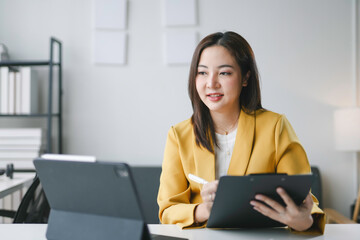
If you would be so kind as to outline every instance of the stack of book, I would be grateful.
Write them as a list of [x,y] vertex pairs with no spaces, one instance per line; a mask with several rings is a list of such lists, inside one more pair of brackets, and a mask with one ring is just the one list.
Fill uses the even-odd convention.
[[11,163],[14,164],[14,168],[26,168],[33,169],[34,167],[32,161],[34,158],[38,157],[41,152],[42,146],[42,128],[0,128],[0,168],[5,168],[7,164]]
[[0,114],[29,114],[37,112],[38,100],[38,86],[36,83],[36,78],[32,77],[32,72],[30,67],[20,67],[16,69],[7,67],[0,67]]

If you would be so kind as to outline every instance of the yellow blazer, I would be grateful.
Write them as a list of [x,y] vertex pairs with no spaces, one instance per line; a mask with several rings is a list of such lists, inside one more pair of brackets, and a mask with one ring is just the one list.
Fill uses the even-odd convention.
[[[258,110],[255,117],[242,111],[239,116],[236,139],[228,171],[228,175],[243,175],[257,173],[279,173],[296,174],[309,173],[311,170],[306,154],[293,129],[285,116],[270,111]],[[166,143],[158,196],[159,212],[160,221],[165,224],[178,224],[181,228],[194,226],[194,210],[196,206],[202,202],[200,192],[202,185],[188,179],[188,173],[196,175],[208,181],[215,181],[215,155],[204,148],[196,145],[193,128],[190,118],[174,126],[169,130]],[[323,233],[325,222],[323,211],[317,207],[318,201],[314,198],[315,202],[312,211],[314,222],[313,229]]]

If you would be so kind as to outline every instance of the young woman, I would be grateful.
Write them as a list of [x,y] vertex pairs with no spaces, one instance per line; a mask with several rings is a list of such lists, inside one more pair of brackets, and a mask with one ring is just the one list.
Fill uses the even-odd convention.
[[[245,39],[236,33],[232,32],[210,34],[200,42],[195,50],[190,69],[188,89],[193,109],[193,117],[174,126],[169,130],[165,150],[158,196],[159,216],[162,223],[167,224],[179,224],[182,228],[205,226],[210,214],[217,188],[219,177],[225,175],[243,175],[257,173],[274,173],[301,174],[310,172],[310,167],[306,154],[295,133],[285,116],[263,109],[261,102],[258,72],[253,51]],[[255,201],[250,202],[254,209],[262,214],[287,225],[297,231],[316,231],[323,232],[325,222],[323,212],[317,206],[317,200],[309,193],[302,205],[297,206],[284,190],[280,188],[276,190],[286,204],[285,207],[264,195],[258,194]],[[187,178],[189,173],[200,177],[210,182],[204,185],[194,182]]]

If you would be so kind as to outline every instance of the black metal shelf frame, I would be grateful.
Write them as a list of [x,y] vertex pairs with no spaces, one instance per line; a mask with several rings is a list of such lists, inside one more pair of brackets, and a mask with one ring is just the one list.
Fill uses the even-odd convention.
[[[39,118],[48,117],[48,116],[47,112],[46,114],[0,114],[0,117],[15,117],[32,118]],[[54,113],[50,115],[53,117],[58,117],[59,115],[58,113]]]
[[[52,146],[52,118],[54,117],[58,118],[58,152],[62,153],[62,103],[62,46],[62,42],[51,36],[50,41],[50,56],[49,60],[39,61],[40,60],[30,61],[0,61],[0,66],[5,66],[9,67],[16,66],[49,66],[49,77],[48,100],[48,108],[46,114],[13,114],[15,115],[4,114],[0,115],[0,117],[12,117],[35,118],[47,118],[47,136],[46,153],[53,153]],[[58,66],[58,84],[59,82],[58,91],[58,112],[53,114],[53,78],[53,68]],[[59,57],[58,62],[54,62],[54,47],[56,43],[58,45],[59,53]]]
[[[31,60],[27,61],[0,61],[0,66],[34,66],[48,66],[50,63],[50,61],[46,61],[36,60],[32,61]],[[53,65],[59,65],[59,63],[53,63]]]

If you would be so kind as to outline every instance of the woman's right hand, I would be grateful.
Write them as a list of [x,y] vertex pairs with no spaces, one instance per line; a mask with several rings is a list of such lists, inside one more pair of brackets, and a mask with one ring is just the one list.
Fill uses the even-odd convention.
[[203,202],[196,207],[194,217],[195,217],[195,221],[196,223],[200,223],[205,222],[209,218],[215,197],[218,185],[219,180],[217,180],[204,184],[200,194],[202,198]]

